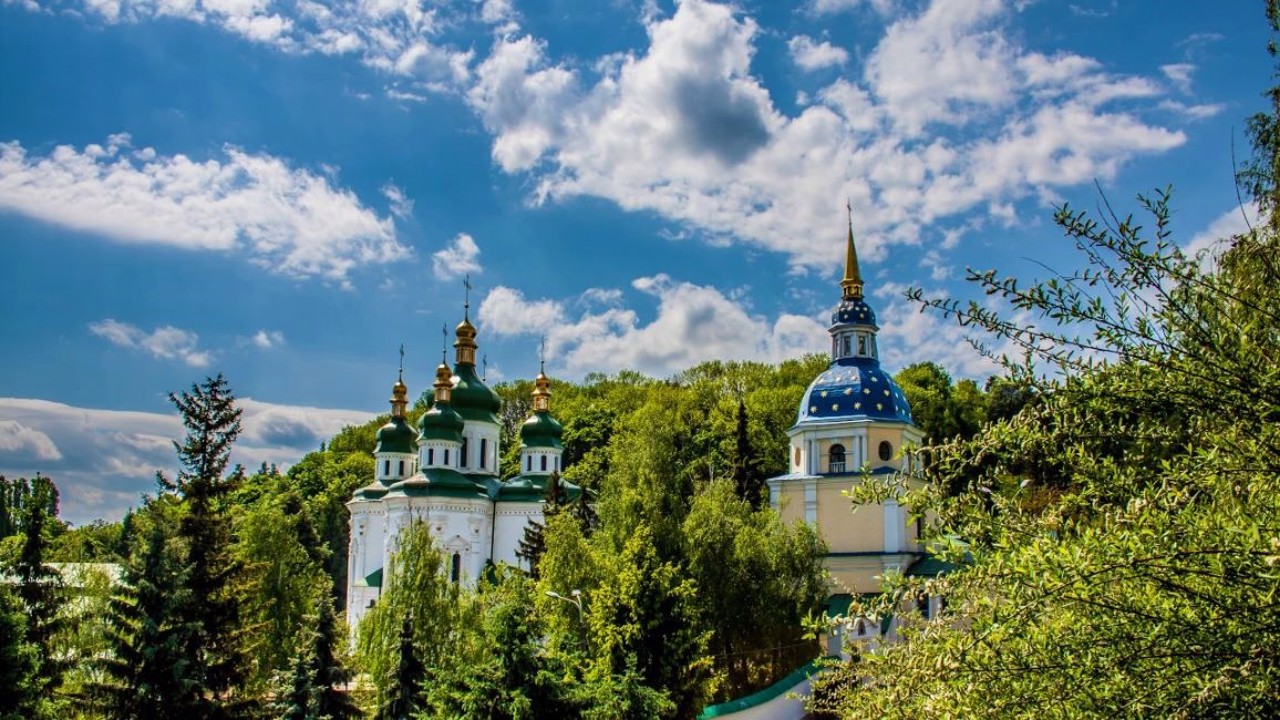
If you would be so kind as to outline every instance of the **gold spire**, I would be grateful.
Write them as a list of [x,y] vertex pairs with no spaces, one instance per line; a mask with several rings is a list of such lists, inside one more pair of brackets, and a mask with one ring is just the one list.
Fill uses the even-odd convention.
[[534,412],[548,412],[551,394],[549,388],[549,379],[545,374],[545,337],[542,342],[542,347],[540,361],[540,371],[538,375],[535,379],[535,388],[532,394],[534,401]]
[[464,364],[475,365],[477,345],[475,339],[477,334],[475,328],[469,321],[469,295],[472,288],[468,275],[464,280],[464,285],[466,292],[466,298],[464,302],[464,320],[456,327],[456,335],[457,339],[454,344],[456,352],[455,361],[458,365]]
[[861,299],[863,295],[863,281],[861,277],[856,251],[852,226],[852,214],[851,203],[847,202],[848,222],[847,248],[844,275],[841,281],[842,294],[844,299]]
[[451,371],[447,364],[443,362],[436,368],[436,381],[434,385],[434,403],[440,403],[442,402],[447,403],[451,401],[451,394],[452,386]]
[[408,389],[403,380],[403,369],[404,349],[403,342],[400,347],[400,364],[397,380],[393,387],[393,393],[390,400],[392,408],[392,416],[398,418],[403,418],[407,402]]

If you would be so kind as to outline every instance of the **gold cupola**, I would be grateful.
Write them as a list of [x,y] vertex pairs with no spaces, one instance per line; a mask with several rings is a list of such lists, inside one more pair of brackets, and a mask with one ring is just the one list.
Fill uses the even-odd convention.
[[533,408],[534,412],[549,412],[550,408],[550,401],[551,393],[549,389],[549,379],[545,374],[544,367],[546,363],[541,363],[539,373],[535,379],[535,388],[533,392]]
[[848,222],[847,244],[844,275],[841,281],[842,295],[844,299],[861,299],[863,295],[864,284],[861,275],[854,240],[852,225],[851,204],[847,204]]
[[434,403],[447,403],[451,402],[452,388],[452,373],[447,364],[443,362],[436,368],[436,380],[434,384]]

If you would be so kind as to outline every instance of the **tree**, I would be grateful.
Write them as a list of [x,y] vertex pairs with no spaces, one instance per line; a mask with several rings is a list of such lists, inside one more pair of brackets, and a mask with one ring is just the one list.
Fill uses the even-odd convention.
[[36,648],[26,641],[26,619],[22,604],[13,594],[7,584],[0,583],[0,720],[24,720],[33,716],[40,701],[36,676],[38,661]]
[[397,648],[396,661],[384,683],[383,697],[377,715],[377,720],[407,720],[419,708],[420,700],[421,682],[425,673],[425,668],[415,644],[414,624],[412,612],[403,617]]
[[232,531],[224,504],[242,474],[226,475],[232,447],[241,430],[241,412],[225,378],[219,373],[178,396],[170,392],[169,398],[178,410],[188,434],[182,443],[174,443],[182,468],[175,483],[160,476],[161,486],[176,490],[187,505],[177,533],[186,545],[185,603],[180,610],[184,623],[191,626],[185,650],[200,671],[201,717],[219,717],[234,711],[236,701],[228,695],[242,683],[245,666],[239,632],[240,608],[231,586],[241,568],[231,555]]
[[538,563],[545,549],[543,534],[546,521],[558,513],[567,500],[567,494],[562,486],[559,471],[553,471],[548,478],[544,494],[542,522],[530,519],[518,544],[516,555],[529,564],[529,573],[535,580],[538,576]]
[[753,509],[758,509],[767,497],[768,492],[763,474],[759,467],[759,460],[752,447],[748,431],[748,417],[745,401],[739,397],[737,408],[735,441],[736,445],[733,468],[733,478],[737,496],[750,504]]
[[187,636],[195,630],[182,614],[188,602],[183,567],[170,541],[169,519],[160,503],[153,502],[147,509],[148,527],[144,530],[145,546],[125,564],[117,593],[109,603],[108,651],[99,661],[106,679],[91,691],[107,718],[150,720],[189,716],[198,711],[201,689],[199,672],[186,652],[189,642]]
[[274,705],[281,720],[345,720],[364,716],[355,701],[341,686],[349,682],[353,675],[342,663],[336,649],[339,643],[337,623],[331,599],[326,591],[317,594],[317,613],[313,617],[315,628],[304,631],[305,639],[296,652],[290,671],[284,675],[286,682]]
[[23,540],[19,556],[12,569],[17,581],[17,594],[26,615],[25,640],[36,652],[37,664],[33,680],[36,692],[42,700],[40,715],[52,711],[53,692],[61,685],[65,664],[54,650],[54,637],[62,625],[60,614],[65,600],[62,579],[58,572],[47,564],[49,526],[54,518],[50,516],[50,507],[56,507],[56,488],[47,482],[34,484],[30,495],[22,505],[22,520]]
[[[938,580],[890,578],[891,595],[880,609],[926,593],[946,596],[951,622],[937,622],[899,611],[905,642],[862,657],[839,710],[846,716],[1123,717],[1273,717],[1280,698],[1280,630],[1276,615],[1280,474],[1280,312],[1280,237],[1277,233],[1274,173],[1280,153],[1275,131],[1280,92],[1272,90],[1273,114],[1254,127],[1259,183],[1251,186],[1268,215],[1266,226],[1235,237],[1208,257],[1189,258],[1172,242],[1168,190],[1139,200],[1152,229],[1104,204],[1100,221],[1062,206],[1054,219],[1083,253],[1087,268],[1065,277],[1027,285],[992,272],[970,274],[981,287],[1031,316],[1036,325],[1022,325],[983,305],[931,300],[924,304],[1016,344],[1060,379],[1039,378],[1024,364],[1015,375],[1035,386],[1035,401],[966,442],[939,449],[924,475],[933,487],[914,492],[888,484],[867,490],[868,497],[897,495],[916,511],[933,515],[929,540],[937,553],[963,565],[958,572]],[[946,498],[936,488],[951,485],[966,491]],[[1268,18],[1277,30],[1277,2],[1267,3]]]

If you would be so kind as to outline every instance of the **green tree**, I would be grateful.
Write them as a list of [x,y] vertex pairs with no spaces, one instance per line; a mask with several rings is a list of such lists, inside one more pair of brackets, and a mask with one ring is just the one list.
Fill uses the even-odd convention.
[[543,500],[543,521],[529,520],[516,550],[516,556],[529,564],[530,575],[536,579],[538,575],[538,565],[542,555],[545,551],[544,530],[546,521],[560,511],[567,501],[567,494],[560,480],[559,472],[554,470],[548,478]]
[[21,601],[14,595],[7,584],[0,583],[0,720],[24,720],[34,716],[40,700],[36,675],[38,664],[38,655],[35,647],[26,641],[26,617]]
[[65,664],[55,651],[54,640],[63,623],[61,615],[65,601],[65,591],[60,574],[46,563],[49,544],[49,526],[57,521],[50,513],[50,507],[56,507],[56,489],[50,484],[36,483],[22,508],[22,544],[18,558],[11,569],[17,580],[17,594],[26,615],[25,640],[35,649],[37,661],[36,672],[33,678],[35,690],[41,699],[38,717],[53,712],[53,694],[62,683]]
[[407,720],[416,713],[420,706],[421,683],[425,674],[425,668],[415,641],[414,623],[412,612],[403,617],[397,645],[396,661],[383,684],[383,696],[376,715],[377,720]]
[[733,467],[733,478],[737,495],[750,504],[752,508],[759,508],[766,498],[768,493],[764,475],[760,472],[759,461],[752,446],[749,434],[748,415],[745,400],[739,398],[736,417],[735,448]]
[[225,378],[219,374],[178,395],[170,393],[168,397],[178,410],[187,433],[183,443],[174,443],[182,467],[175,483],[161,477],[162,486],[177,491],[187,505],[177,533],[186,546],[185,603],[181,609],[184,624],[191,626],[185,651],[201,672],[198,717],[221,717],[234,712],[239,700],[230,696],[244,679],[245,667],[240,630],[240,608],[232,586],[241,569],[231,554],[232,530],[225,502],[236,486],[242,473],[227,474],[231,449],[241,430],[241,412]]
[[117,592],[109,604],[107,640],[108,651],[100,658],[104,679],[92,692],[107,718],[150,720],[188,716],[197,710],[201,692],[199,672],[186,652],[189,643],[187,636],[195,630],[182,614],[188,601],[183,567],[171,540],[170,520],[159,503],[152,503],[147,510],[147,527],[143,532],[146,544],[124,566]]

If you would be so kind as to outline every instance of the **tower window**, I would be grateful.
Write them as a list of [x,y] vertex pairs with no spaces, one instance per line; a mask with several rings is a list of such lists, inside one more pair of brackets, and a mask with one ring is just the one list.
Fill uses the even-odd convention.
[[405,461],[401,459],[398,463],[398,474],[403,477],[405,473]]
[[541,471],[547,471],[547,456],[543,455],[541,457]]
[[842,356],[849,356],[851,353],[851,341],[849,336],[845,335],[843,338],[843,351]]
[[527,456],[526,469],[527,472],[532,470],[532,465],[533,461],[532,456]]
[[844,446],[840,444],[833,444],[829,450],[829,473],[843,473],[846,469],[846,452]]
[[864,356],[868,355],[867,344],[867,337],[864,335],[858,335],[858,353],[860,356]]
[[444,449],[443,460],[443,464],[447,466],[450,464],[450,456],[449,449]]
[[893,455],[893,449],[892,444],[888,441],[883,441],[879,443],[878,450],[878,455],[881,461],[888,461],[892,459]]
[[482,469],[486,468],[487,448],[487,438],[482,438],[480,446],[479,463],[480,468]]
[[463,437],[461,445],[459,459],[460,466],[464,468],[467,467],[467,459],[468,441],[466,437]]
[[451,560],[451,567],[450,578],[452,582],[457,583],[460,581],[461,562],[460,553],[454,553]]
[[390,460],[386,460],[384,463],[384,471],[383,476],[390,476]]
[[428,448],[427,457],[427,465],[434,465],[434,448]]

